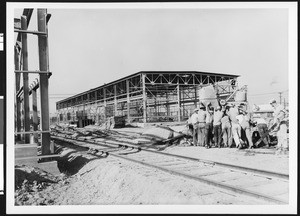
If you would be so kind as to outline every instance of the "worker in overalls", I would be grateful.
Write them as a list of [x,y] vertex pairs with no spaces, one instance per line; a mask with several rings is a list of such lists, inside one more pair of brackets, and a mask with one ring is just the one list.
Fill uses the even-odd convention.
[[275,99],[270,100],[270,102],[271,106],[274,108],[274,112],[273,114],[274,118],[273,121],[273,125],[278,125],[274,127],[277,129],[273,130],[277,132],[277,141],[278,139],[277,149],[278,153],[283,151],[284,152],[288,151],[287,132],[287,113],[283,106],[277,103]]
[[202,103],[200,103],[198,115],[198,128],[197,133],[198,131],[198,146],[204,146],[205,144],[205,128],[206,114],[207,116],[206,112],[205,107]]

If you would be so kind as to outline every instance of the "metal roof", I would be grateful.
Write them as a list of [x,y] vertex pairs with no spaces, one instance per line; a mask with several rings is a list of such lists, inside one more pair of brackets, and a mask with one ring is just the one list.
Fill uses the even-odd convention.
[[228,74],[216,73],[200,71],[140,71],[135,73],[116,80],[100,86],[98,87],[93,88],[70,97],[64,99],[57,102],[58,103],[63,102],[90,92],[113,84],[132,77],[136,76],[140,74],[177,74],[195,74],[202,75],[217,76],[226,78],[226,77],[230,79],[239,77],[241,75]]

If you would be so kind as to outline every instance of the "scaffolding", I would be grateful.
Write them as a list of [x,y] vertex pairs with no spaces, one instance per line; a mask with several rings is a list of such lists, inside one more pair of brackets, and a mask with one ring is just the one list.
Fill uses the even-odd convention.
[[61,122],[79,121],[84,115],[86,119],[91,119],[95,122],[100,122],[111,116],[125,116],[128,122],[143,122],[141,123],[168,121],[182,121],[187,119],[194,108],[198,106],[199,102],[199,90],[205,86],[212,85],[216,91],[218,99],[223,99],[229,101],[233,100],[231,97],[237,88],[237,79],[238,75],[234,75],[204,72],[194,71],[141,71],[134,74],[79,94],[73,96],[57,102],[56,107],[58,116],[57,119]]
[[[42,155],[50,155],[54,153],[54,151],[50,144],[49,100],[48,89],[48,80],[52,73],[49,71],[48,48],[48,22],[51,16],[50,14],[47,14],[47,9],[37,9],[37,21],[38,31],[28,30],[28,26],[34,9],[24,9],[20,19],[16,18],[14,20],[14,32],[18,34],[14,49],[16,86],[15,93],[15,105],[16,113],[15,117],[16,127],[15,129],[16,141],[22,141],[23,144],[38,144],[38,134],[41,134],[41,151]],[[39,71],[33,71],[28,69],[28,60],[27,37],[28,34],[30,34],[38,36],[39,60]],[[41,122],[39,125],[39,120],[37,106],[37,92],[38,88],[40,93],[40,108],[41,106],[40,115]],[[39,79],[36,79],[33,83],[29,84],[29,74],[39,74]],[[29,101],[31,95],[32,97],[32,107],[30,107]],[[30,137],[33,133],[34,140],[32,141]],[[30,120],[30,113],[32,113],[32,123]],[[21,77],[23,82],[21,87]]]

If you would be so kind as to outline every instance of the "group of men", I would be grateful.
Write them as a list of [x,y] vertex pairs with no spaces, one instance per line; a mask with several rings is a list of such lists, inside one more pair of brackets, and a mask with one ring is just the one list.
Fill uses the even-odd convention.
[[[213,144],[217,147],[221,148],[222,146],[227,147],[231,147],[235,146],[240,149],[245,147],[254,148],[254,145],[252,139],[251,125],[256,123],[259,135],[264,143],[269,146],[268,134],[269,130],[267,124],[262,117],[255,122],[251,121],[250,117],[247,112],[245,104],[241,103],[237,104],[237,103],[228,104],[223,106],[212,107],[210,102],[205,107],[203,103],[200,103],[200,107],[195,109],[188,122],[193,129],[193,146],[202,146],[207,148],[211,148]],[[285,111],[282,106],[276,103],[276,100],[272,99],[270,103],[274,108],[274,119],[273,123],[278,125],[278,130],[277,134],[278,140],[278,146],[281,148],[287,149],[286,123],[284,121],[285,115]]]

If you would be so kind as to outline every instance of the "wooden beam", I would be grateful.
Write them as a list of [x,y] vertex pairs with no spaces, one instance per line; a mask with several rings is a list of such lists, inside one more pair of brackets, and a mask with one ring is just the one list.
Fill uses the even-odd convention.
[[[30,116],[29,97],[29,92],[28,75],[29,74],[25,73],[23,75],[23,88],[24,108],[24,127],[25,131],[30,131]],[[23,70],[28,70],[28,56],[27,39],[27,35],[26,33],[22,33],[21,37],[22,39],[22,46],[23,66]],[[24,30],[28,29],[27,28],[27,21],[25,16],[21,16],[21,28]],[[30,137],[29,135],[25,135],[25,143],[29,143],[30,141]]]
[[[21,102],[17,95],[17,93],[20,89],[20,74],[15,74],[16,80],[16,95],[15,99],[16,107],[16,129],[17,131],[21,131]],[[14,57],[15,70],[19,70],[20,68],[20,54],[18,49],[15,45],[14,55],[15,59]],[[21,135],[17,135],[17,140],[21,140]]]
[[[46,74],[40,74],[40,90],[41,112],[41,130],[46,131],[50,130],[49,129],[50,122],[49,121],[49,105],[48,84],[49,86],[48,79],[48,75]],[[43,35],[38,35],[39,58],[39,67],[40,71],[49,71],[48,68],[48,43],[47,36]],[[48,32],[46,22],[47,10],[45,9],[37,9],[38,31],[44,32]],[[44,133],[41,135],[42,139],[42,155],[47,155],[53,153],[52,151],[51,153],[50,142],[50,133]]]

